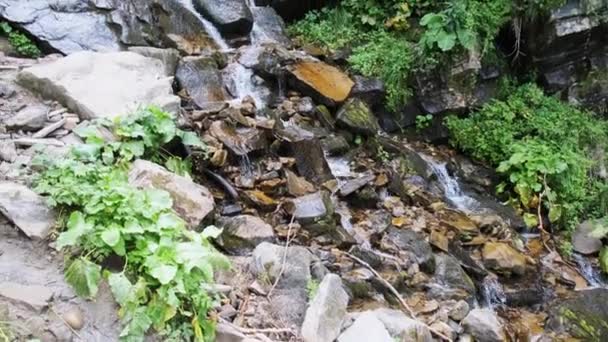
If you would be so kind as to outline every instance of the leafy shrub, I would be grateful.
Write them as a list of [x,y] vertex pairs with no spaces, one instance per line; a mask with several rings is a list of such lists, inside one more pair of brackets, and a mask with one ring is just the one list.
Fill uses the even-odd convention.
[[13,29],[8,23],[4,22],[0,22],[0,32],[8,37],[9,42],[11,45],[17,52],[20,56],[35,58],[40,56],[41,52],[34,42],[30,39],[24,34]]
[[[51,204],[62,208],[69,212],[65,230],[60,233],[56,241],[57,248],[67,250],[74,256],[65,273],[67,281],[79,295],[89,298],[96,297],[100,280],[105,277],[120,308],[119,314],[123,326],[120,341],[143,341],[147,331],[152,327],[167,341],[214,341],[214,322],[207,317],[215,299],[202,286],[213,282],[214,268],[229,266],[227,259],[213,248],[208,239],[221,233],[216,227],[208,227],[201,234],[187,229],[185,222],[172,210],[172,197],[165,191],[154,189],[137,189],[129,184],[127,174],[128,164],[134,157],[158,157],[163,145],[179,136],[184,143],[202,145],[194,136],[176,129],[170,115],[152,106],[126,118],[119,118],[111,127],[118,137],[116,142],[104,143],[95,126],[79,132],[86,140],[86,144],[75,147],[64,159],[42,163],[46,168],[37,181],[37,191],[49,195]],[[108,269],[104,261],[113,254],[124,261],[123,271]]]
[[507,178],[505,182],[499,186],[499,192],[511,193],[516,199],[516,203],[527,215],[528,221],[533,224],[537,207],[542,205],[543,211],[548,211],[549,218],[567,228],[572,228],[573,224],[580,216],[595,215],[594,210],[600,196],[601,181],[590,176],[590,170],[593,164],[590,153],[591,146],[608,146],[608,134],[606,122],[596,119],[592,115],[562,103],[557,99],[545,96],[540,88],[531,83],[520,87],[504,101],[494,100],[466,118],[449,117],[446,123],[452,134],[454,144],[477,159],[488,162],[498,168]]

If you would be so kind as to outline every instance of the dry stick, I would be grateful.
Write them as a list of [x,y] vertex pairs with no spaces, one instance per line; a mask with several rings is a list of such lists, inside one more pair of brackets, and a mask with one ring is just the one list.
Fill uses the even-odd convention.
[[72,327],[62,316],[57,313],[53,307],[54,306],[49,306],[50,310],[58,317],[61,319],[64,324],[68,327],[71,332],[81,340],[83,340],[82,338]]
[[267,298],[270,299],[272,293],[274,289],[275,289],[283,274],[285,269],[286,261],[288,252],[288,248],[290,243],[290,236],[293,225],[295,218],[295,214],[292,214],[291,220],[288,226],[288,230],[286,240],[283,256],[281,268],[279,273],[267,295]]
[[418,320],[414,312],[405,301],[396,289],[386,280],[370,265],[366,262],[359,258],[351,254],[346,252],[342,252],[348,257],[359,263],[369,269],[380,282],[389,289],[398,300],[401,306],[409,313],[410,317],[424,325],[433,333],[438,336],[450,342],[452,341],[451,339],[435,329],[432,328],[423,322]]

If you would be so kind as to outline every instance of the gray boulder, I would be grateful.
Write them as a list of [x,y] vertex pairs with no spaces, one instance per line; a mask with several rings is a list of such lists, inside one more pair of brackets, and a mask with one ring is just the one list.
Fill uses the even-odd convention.
[[595,253],[599,252],[603,245],[601,239],[592,236],[589,234],[593,231],[594,225],[592,221],[585,221],[577,226],[572,236],[572,243],[574,251],[586,255]]
[[291,41],[287,34],[284,21],[276,12],[272,7],[255,7],[251,9],[253,16],[254,22],[251,34],[251,38],[253,43],[275,42],[287,47],[291,46]]
[[245,0],[193,0],[195,8],[216,25],[219,31],[225,34],[236,34],[245,35],[249,33],[253,26],[253,16]]
[[165,77],[165,67],[161,61],[152,58],[148,58],[132,52],[97,53],[89,51],[76,53],[49,63],[32,66],[19,73],[18,82],[25,87],[47,99],[57,101],[79,115],[81,119],[110,118],[127,114],[143,106],[150,105],[156,105],[171,112],[176,112],[180,104],[179,98],[173,95],[172,82],[172,77]]
[[14,303],[18,305],[22,305],[40,314],[48,305],[53,296],[53,291],[47,287],[36,285],[26,285],[10,282],[0,283],[0,298]]
[[575,337],[585,341],[602,341],[604,336],[608,336],[608,307],[606,304],[608,300],[608,289],[597,288],[576,292],[572,297],[565,300],[559,299],[551,304],[549,318],[546,325],[547,329],[558,332],[569,332]]
[[471,279],[460,265],[459,261],[450,255],[442,253],[435,255],[435,280],[441,285],[450,289],[455,289],[464,290],[466,293],[471,294],[475,293],[475,285]]
[[6,127],[10,129],[16,130],[35,131],[40,129],[44,127],[47,120],[47,115],[51,109],[43,105],[31,105],[22,109],[18,112],[12,117],[6,121]]
[[364,312],[359,316],[351,326],[338,337],[338,342],[359,342],[363,341],[386,342],[395,342],[382,322],[373,312]]
[[421,267],[429,272],[433,272],[435,268],[435,261],[430,244],[426,241],[424,235],[409,229],[399,229],[392,227],[387,230],[386,236],[384,236],[383,241],[393,246],[398,250],[408,252],[414,255],[416,263],[420,264]]
[[376,135],[380,128],[376,118],[370,108],[363,100],[356,98],[350,98],[340,109],[335,116],[338,124],[357,133],[367,135]]
[[431,342],[433,341],[431,333],[427,326],[413,319],[406,316],[403,312],[385,308],[381,308],[373,311],[377,318],[381,321],[392,337],[404,341]]
[[345,316],[348,303],[348,296],[342,285],[340,277],[334,274],[328,274],[323,279],[319,286],[317,293],[309,305],[302,328],[302,335],[305,342],[332,342],[338,337]]
[[477,342],[498,342],[505,341],[505,337],[502,325],[501,324],[493,310],[489,309],[474,309],[466,316],[462,322],[465,331],[473,336]]
[[143,56],[153,58],[161,61],[165,68],[165,76],[171,77],[175,76],[176,72],[177,66],[180,60],[180,53],[175,49],[165,49],[152,47],[142,46],[136,46],[132,47],[128,47],[128,51],[137,53]]
[[38,240],[45,239],[55,224],[56,220],[54,211],[48,206],[43,198],[31,190],[24,186],[16,183],[8,182],[0,182],[0,211],[6,218],[12,222],[26,235],[30,238]]
[[321,191],[312,194],[301,196],[295,199],[286,202],[286,208],[302,226],[310,230],[316,234],[321,234],[330,232],[335,226],[335,221],[334,216],[335,210],[328,192]]
[[224,87],[221,75],[218,69],[217,62],[211,57],[185,57],[179,63],[176,74],[176,79],[180,87],[185,90],[187,94],[191,99],[199,108],[203,108],[209,103],[224,102],[230,98]]
[[129,172],[129,183],[139,188],[155,188],[167,191],[171,196],[173,200],[173,208],[179,216],[187,222],[190,227],[196,228],[201,222],[214,208],[214,200],[208,189],[201,185],[195,183],[189,179],[172,173],[168,171],[163,167],[157,164],[143,160],[135,160]]
[[266,241],[270,241],[274,239],[274,232],[271,226],[258,217],[249,215],[241,215],[233,217],[222,217],[217,220],[217,225],[224,230],[217,240],[218,244],[225,250],[231,253],[238,254],[244,254],[254,249],[260,243]]

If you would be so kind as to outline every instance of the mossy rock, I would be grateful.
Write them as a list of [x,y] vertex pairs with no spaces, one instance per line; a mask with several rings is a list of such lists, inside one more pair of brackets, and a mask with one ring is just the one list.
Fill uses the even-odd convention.
[[341,107],[336,116],[338,124],[356,133],[370,136],[376,134],[380,129],[378,122],[372,111],[365,102],[357,98],[351,98]]
[[547,328],[559,332],[567,332],[571,334],[575,337],[587,341],[602,341],[603,337],[608,336],[608,302],[608,289],[593,289],[579,292],[573,297],[566,300],[557,300],[550,312],[550,317],[547,324]]

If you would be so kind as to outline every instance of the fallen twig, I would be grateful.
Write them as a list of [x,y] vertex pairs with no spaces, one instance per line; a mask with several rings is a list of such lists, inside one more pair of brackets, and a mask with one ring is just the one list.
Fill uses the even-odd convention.
[[386,280],[370,265],[366,262],[359,258],[351,254],[346,252],[341,252],[348,257],[364,266],[369,269],[380,282],[391,291],[391,292],[397,299],[404,310],[408,313],[410,317],[424,325],[433,333],[438,336],[447,341],[451,342],[451,339],[435,329],[432,328],[425,323],[417,319],[415,313],[409,306],[405,301],[398,291]]
[[73,329],[71,325],[60,315],[58,314],[52,306],[49,306],[49,308],[57,317],[61,319],[61,320],[68,328],[71,332],[81,340],[83,340],[81,336],[77,333],[75,329]]
[[295,219],[295,215],[292,215],[290,222],[288,226],[288,230],[286,239],[281,268],[278,275],[269,291],[268,290],[267,298],[270,298],[273,291],[275,289],[283,274],[285,269],[286,262],[288,250],[289,245],[291,241],[290,238],[291,232]]

